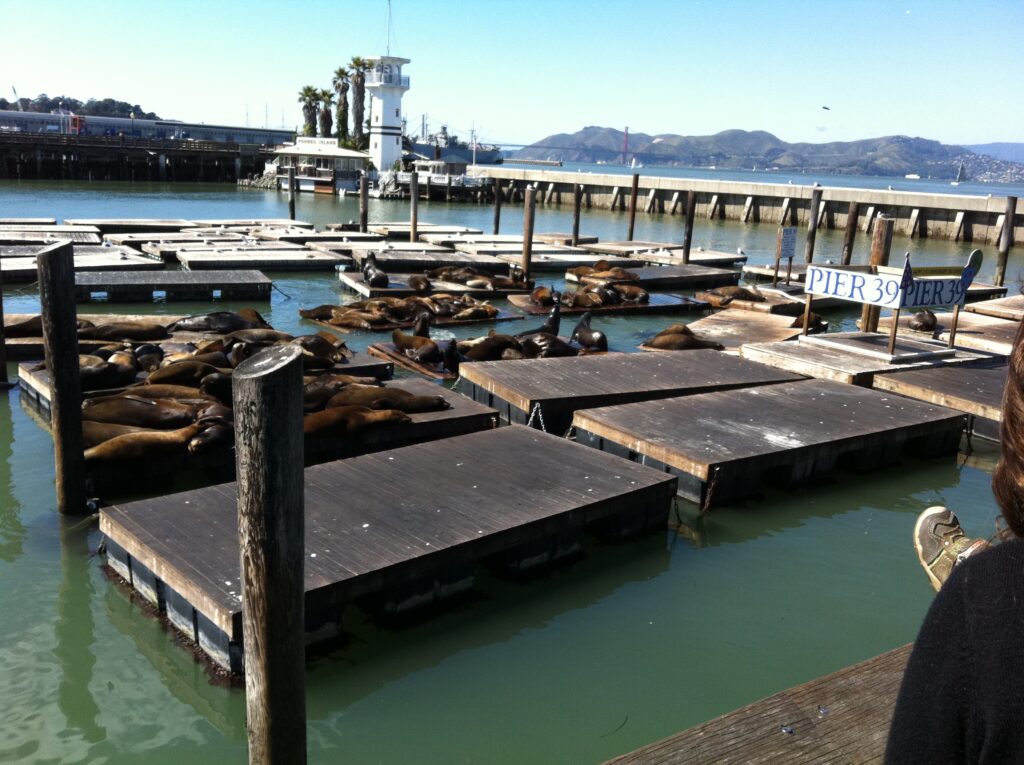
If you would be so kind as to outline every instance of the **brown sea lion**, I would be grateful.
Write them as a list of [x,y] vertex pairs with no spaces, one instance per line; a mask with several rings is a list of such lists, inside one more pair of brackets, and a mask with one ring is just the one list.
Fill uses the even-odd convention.
[[328,381],[322,382],[318,381],[304,386],[303,395],[303,412],[310,413],[323,409],[331,398],[348,387],[349,383],[338,381]]
[[167,399],[146,399],[129,395],[119,395],[84,401],[82,407],[83,420],[121,424],[163,430],[181,428],[193,422],[196,410],[195,406]]
[[98,365],[92,364],[91,359],[89,364],[84,366],[80,365],[79,374],[80,383],[82,391],[93,391],[126,386],[135,382],[137,371],[134,366],[105,362]]
[[247,329],[234,331],[225,335],[223,339],[227,349],[236,342],[271,343],[281,341],[287,341],[293,339],[294,336],[287,333],[265,328],[258,328],[254,329]]
[[218,400],[214,396],[204,393],[198,388],[189,386],[172,384],[153,384],[139,383],[127,388],[124,393],[132,396],[149,399],[166,399],[178,401],[184,403],[198,405],[212,403]]
[[[560,328],[560,319],[561,305],[555,296],[555,301],[552,306],[547,318],[543,324],[539,327],[522,332],[516,333],[515,337],[522,337],[539,333],[545,333],[557,335]],[[551,294],[557,296],[557,291]]]
[[185,453],[191,440],[207,426],[200,423],[193,423],[182,427],[170,430],[144,430],[116,436],[93,447],[86,449],[84,454],[86,463],[111,462],[120,462],[143,459],[163,458]]
[[517,347],[510,347],[503,350],[500,357],[501,360],[519,360],[527,358],[521,349]]
[[420,275],[412,275],[406,280],[409,287],[417,292],[427,294],[432,289],[432,285],[430,281],[426,276]]
[[520,344],[523,354],[528,358],[548,358],[577,356],[577,350],[557,336],[547,333],[537,333],[520,339]]
[[204,395],[212,397],[223,404],[228,406],[232,406],[232,377],[218,372],[207,375],[203,377],[199,385],[199,391]]
[[389,276],[381,269],[377,263],[374,253],[370,252],[365,259],[363,263],[362,270],[365,282],[369,286],[375,288],[386,288],[390,282]]
[[551,306],[556,299],[553,296],[554,294],[550,287],[542,286],[534,289],[530,296],[531,302],[539,306],[544,307]]
[[359,406],[340,406],[303,416],[303,434],[310,435],[346,434],[356,432],[369,426],[390,423],[407,423],[412,421],[404,412],[389,409],[375,410]]
[[[396,328],[392,334],[393,343],[402,352],[420,362],[427,363],[441,361],[443,357],[439,348],[435,342],[429,338],[415,334],[407,334]],[[418,327],[423,321],[429,333],[429,314],[424,314],[417,322]]]
[[625,281],[632,282],[640,280],[639,274],[619,267],[614,267],[609,269],[601,271],[595,271],[589,274],[589,278],[613,281]]
[[337,312],[344,312],[352,307],[350,307],[328,304],[324,304],[311,309],[299,309],[299,313],[300,317],[314,320],[327,321],[333,318]]
[[330,398],[326,405],[327,409],[339,406],[362,406],[374,409],[395,409],[409,414],[444,410],[450,408],[449,402],[442,396],[416,395],[402,389],[371,386],[350,385]]
[[[8,338],[37,337],[42,337],[42,319],[41,315],[36,315],[19,322],[14,322],[4,327],[4,336]],[[93,323],[79,318],[77,321],[77,328],[81,329],[94,326]]]
[[649,302],[649,293],[641,287],[633,285],[623,284],[611,284],[612,289],[621,296],[622,302],[640,304]]
[[163,383],[198,387],[202,379],[208,375],[216,373],[230,375],[232,371],[230,368],[220,368],[198,361],[182,360],[160,368],[149,374],[145,382],[149,384]]
[[593,330],[590,325],[591,319],[591,314],[588,310],[581,318],[570,337],[570,341],[578,342],[584,348],[589,350],[608,351],[608,343],[607,336],[602,332],[598,330]]
[[519,349],[520,343],[515,337],[495,333],[486,337],[462,351],[468,361],[485,361],[501,359],[504,351],[510,348]]
[[588,308],[599,307],[604,304],[600,295],[595,293],[584,290],[575,290],[577,291],[564,293],[561,298],[561,304],[565,307],[570,308],[583,307]]
[[443,353],[443,368],[447,371],[458,376],[462,358],[458,348],[458,342],[453,338],[445,346]]
[[322,332],[312,335],[301,335],[286,342],[302,347],[304,354],[304,364],[308,367],[312,360],[322,361],[324,367],[328,368],[352,356],[344,341],[334,334],[326,332]]
[[914,314],[911,318],[908,323],[910,329],[921,332],[934,332],[937,326],[937,317],[933,311],[926,309],[922,309]]
[[234,426],[232,421],[221,417],[206,417],[197,424],[204,426],[202,430],[190,439],[187,445],[187,449],[190,454],[201,454],[225,448],[234,444]]
[[452,318],[459,321],[491,319],[498,315],[499,309],[489,305],[476,305],[464,309],[455,314]]
[[151,322],[114,322],[82,328],[78,330],[78,339],[97,340],[124,340],[147,341],[164,339],[168,337],[168,329],[162,324]]
[[88,420],[82,420],[83,448],[90,448],[115,437],[129,433],[152,430],[135,426],[96,422]]
[[150,372],[158,368],[163,357],[164,353],[160,346],[150,343],[144,343],[134,348],[134,353],[136,361],[140,369],[144,371]]
[[249,312],[246,316],[241,311],[237,312],[221,311],[185,317],[171,324],[168,329],[172,332],[178,331],[211,332],[222,334],[245,329],[266,328],[270,327],[259,314],[251,309],[242,309]]
[[738,286],[724,286],[716,288],[707,291],[707,294],[718,296],[723,299],[719,301],[719,306],[725,306],[734,300],[738,300],[752,302],[764,302],[767,298],[755,288],[749,288]]
[[724,350],[724,346],[716,342],[703,340],[695,336],[692,331],[682,325],[674,325],[682,327],[686,331],[675,333],[662,332],[644,343],[646,347],[658,349],[675,351],[710,348],[716,350]]

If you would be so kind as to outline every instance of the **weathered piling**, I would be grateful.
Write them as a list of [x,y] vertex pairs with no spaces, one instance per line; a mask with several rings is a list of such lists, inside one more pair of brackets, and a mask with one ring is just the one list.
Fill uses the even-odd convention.
[[692,240],[696,206],[696,193],[693,189],[687,192],[682,260],[684,265],[689,263]]
[[995,285],[1000,286],[1004,285],[1009,250],[1013,243],[1017,196],[1006,196],[1006,209],[1004,217],[1004,223],[999,240],[995,277]]
[[571,246],[575,247],[578,246],[579,240],[580,218],[583,192],[583,186],[580,184],[574,184],[573,189],[573,221]]
[[418,174],[415,170],[410,173],[410,242],[415,242],[417,238],[419,189],[418,186]]
[[808,227],[805,246],[805,263],[811,263],[813,259],[813,254],[817,230],[819,222],[819,214],[823,190],[821,187],[816,186],[812,191],[809,213],[808,214]]
[[306,762],[304,582],[304,527],[302,394],[302,351],[296,346],[280,346],[251,357],[236,368],[233,375],[233,400],[235,416],[238,519],[249,761],[252,765]]
[[55,485],[58,511],[63,514],[79,514],[87,511],[82,426],[82,400],[79,367],[74,275],[73,248],[71,241],[61,241],[42,250],[36,255],[46,364],[50,377],[50,416],[56,468]]
[[632,241],[634,237],[634,232],[638,194],[639,182],[639,174],[635,173],[632,176],[629,206],[629,216],[627,236],[627,241]]
[[360,176],[359,185],[359,231],[362,233],[367,233],[368,227],[368,177],[364,174]]
[[523,273],[523,279],[530,279],[533,237],[536,190],[533,186],[528,186],[525,193],[524,208],[523,243],[521,266]]
[[495,178],[493,182],[494,212],[493,223],[493,234],[498,236],[500,227],[501,208],[503,195],[501,179]]
[[295,168],[294,165],[288,168],[288,196],[289,220],[295,220],[296,188],[296,181]]
[[3,312],[3,284],[2,273],[0,273],[0,389],[5,389],[11,386],[8,376],[7,370],[6,343]]
[[844,237],[844,241],[841,258],[841,265],[849,265],[851,260],[853,245],[855,238],[859,213],[859,202],[853,201],[849,203]]
[[[894,225],[894,220],[889,217],[879,214],[875,220],[869,261],[871,266],[888,266]],[[861,328],[862,332],[877,332],[880,313],[879,306],[865,304],[862,309]]]

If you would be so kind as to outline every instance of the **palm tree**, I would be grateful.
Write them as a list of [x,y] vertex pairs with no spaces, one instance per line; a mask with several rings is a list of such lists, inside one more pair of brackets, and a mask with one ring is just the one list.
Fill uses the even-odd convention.
[[339,143],[348,140],[348,114],[349,108],[348,101],[349,79],[349,71],[343,66],[336,69],[332,79],[332,86],[337,96],[337,115],[336,120]]
[[329,89],[323,89],[319,90],[320,108],[319,116],[320,134],[323,137],[330,137],[332,132],[333,122],[331,108],[334,104],[334,93]]
[[300,90],[298,100],[302,105],[304,120],[303,136],[316,136],[316,121],[319,96],[319,90],[309,84]]
[[349,64],[353,93],[353,101],[352,106],[354,139],[358,148],[362,145],[364,124],[363,126],[365,90],[365,74],[370,65],[369,61],[357,56],[352,58]]

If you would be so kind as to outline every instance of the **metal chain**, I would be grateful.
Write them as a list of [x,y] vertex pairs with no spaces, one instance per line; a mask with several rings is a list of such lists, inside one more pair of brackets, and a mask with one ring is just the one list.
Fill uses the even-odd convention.
[[714,470],[708,491],[701,509],[701,513],[706,513],[710,507],[719,476],[719,468],[717,465]]
[[536,417],[539,421],[541,430],[547,434],[547,432],[540,403],[538,401],[535,405],[526,424],[526,427],[532,427]]

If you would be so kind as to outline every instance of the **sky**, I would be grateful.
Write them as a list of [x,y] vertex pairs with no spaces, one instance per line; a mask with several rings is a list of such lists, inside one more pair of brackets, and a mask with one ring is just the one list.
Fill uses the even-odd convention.
[[482,143],[524,144],[591,125],[630,129],[631,133],[705,135],[728,129],[766,130],[787,141],[823,142],[902,134],[957,144],[1024,141],[1024,100],[1018,87],[1024,67],[1024,1],[872,0],[805,2],[726,0],[392,0],[389,38],[387,0],[296,0],[284,2],[221,0],[92,0],[86,3],[0,0],[4,42],[0,45],[0,96],[68,95],[82,100],[109,97],[137,104],[166,118],[194,122],[295,128],[302,120],[298,91],[306,84],[329,88],[333,71],[352,57],[390,54],[412,59],[403,72],[412,79],[402,105],[410,130],[417,132],[425,113],[432,131],[443,125],[466,139],[474,126]]

